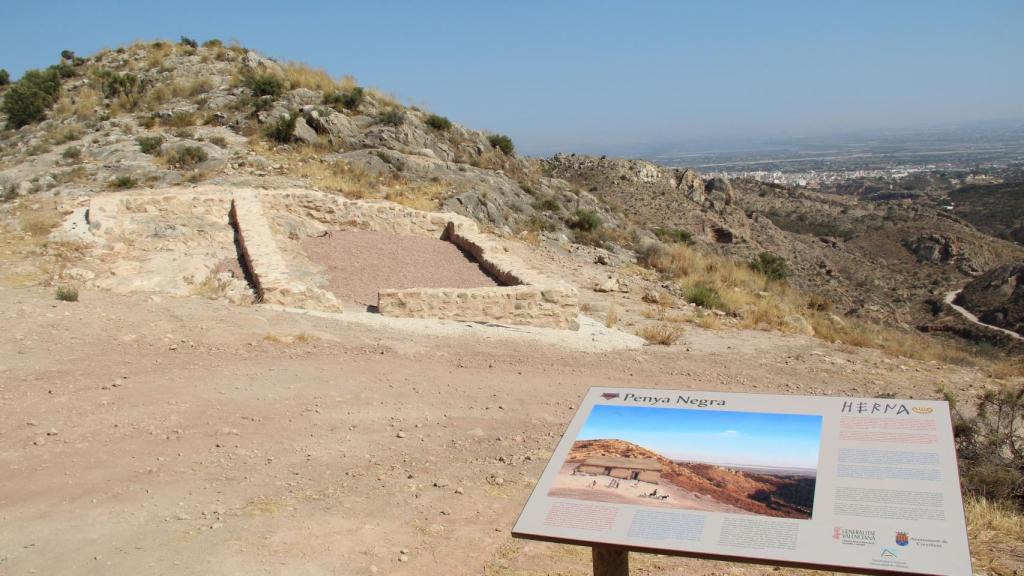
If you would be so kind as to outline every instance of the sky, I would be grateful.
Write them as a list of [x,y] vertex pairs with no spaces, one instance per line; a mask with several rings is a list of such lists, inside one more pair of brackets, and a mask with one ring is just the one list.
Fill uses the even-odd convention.
[[821,416],[633,406],[598,405],[594,406],[576,440],[617,439],[634,443],[674,460],[696,461],[705,463],[816,469],[819,451]]
[[0,1],[0,66],[18,78],[25,69],[53,64],[63,48],[85,55],[139,40],[191,38],[232,40],[280,60],[299,61],[395,94],[401,101],[426,107],[467,126],[511,135],[519,150],[532,155],[571,151],[602,153],[681,142],[696,143],[897,129],[1024,118],[1024,74],[1019,73],[1024,49],[1024,3],[1019,0],[777,0],[609,2],[590,0],[491,2],[347,2],[191,1],[112,0],[31,2]]

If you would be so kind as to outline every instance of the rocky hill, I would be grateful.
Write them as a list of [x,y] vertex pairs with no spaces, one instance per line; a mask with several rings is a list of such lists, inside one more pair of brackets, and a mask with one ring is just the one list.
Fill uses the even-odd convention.
[[998,267],[983,274],[966,285],[958,297],[957,303],[973,313],[983,322],[1010,330],[1020,334],[1024,334],[1024,278],[1024,261],[1012,264]]
[[801,289],[821,295],[837,310],[847,314],[911,326],[931,319],[930,302],[985,271],[1020,258],[1024,253],[1023,248],[979,231],[966,222],[939,209],[918,205],[906,200],[872,201],[745,180],[704,179],[694,171],[661,167],[648,162],[558,154],[544,163],[546,172],[579,185],[607,203],[620,208],[633,222],[654,230],[670,229],[706,250],[747,261],[764,251],[779,255],[787,261],[793,283]]
[[581,462],[589,458],[604,456],[627,458],[648,458],[658,460],[662,465],[662,478],[688,491],[709,496],[718,501],[758,514],[785,517],[810,517],[814,491],[815,479],[752,473],[708,464],[676,462],[656,452],[626,441],[614,439],[576,440],[567,458],[567,462]]
[[[198,46],[165,42],[140,43],[82,58],[73,55],[51,68],[60,83],[44,113],[31,121],[0,112],[0,124],[8,127],[0,139],[0,185],[7,201],[40,193],[50,196],[83,196],[114,190],[206,182],[272,187],[302,184],[357,197],[383,197],[427,208],[446,208],[475,218],[505,233],[528,228],[566,232],[570,210],[591,210],[611,224],[617,221],[591,195],[579,193],[566,182],[548,178],[532,170],[530,162],[515,155],[513,144],[507,137],[468,129],[437,114],[399,104],[393,97],[299,64],[280,63],[246,49],[211,41]],[[18,82],[0,91],[18,92]]]

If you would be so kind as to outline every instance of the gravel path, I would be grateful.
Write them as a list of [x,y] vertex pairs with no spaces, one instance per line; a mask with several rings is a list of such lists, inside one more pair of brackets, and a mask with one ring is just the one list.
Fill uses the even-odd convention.
[[303,239],[300,246],[311,261],[326,268],[328,279],[327,288],[343,301],[352,301],[364,305],[377,305],[377,290],[384,288],[398,289],[419,288],[474,288],[499,286],[496,282],[482,271],[477,263],[469,258],[453,244],[437,239],[411,235],[397,235],[365,231],[334,231],[329,236]]

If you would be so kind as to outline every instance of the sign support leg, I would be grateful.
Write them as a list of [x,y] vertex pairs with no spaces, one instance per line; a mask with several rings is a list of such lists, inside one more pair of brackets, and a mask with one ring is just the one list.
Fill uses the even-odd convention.
[[595,546],[592,549],[593,571],[594,576],[629,576],[629,572],[628,551],[623,549],[609,547]]

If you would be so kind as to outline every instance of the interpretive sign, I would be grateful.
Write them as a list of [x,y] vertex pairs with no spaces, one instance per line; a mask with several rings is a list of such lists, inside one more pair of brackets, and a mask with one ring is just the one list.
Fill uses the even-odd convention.
[[516,537],[719,559],[868,573],[901,573],[966,576],[972,574],[948,404],[942,401],[794,396],[661,390],[593,388],[587,393],[512,531]]

